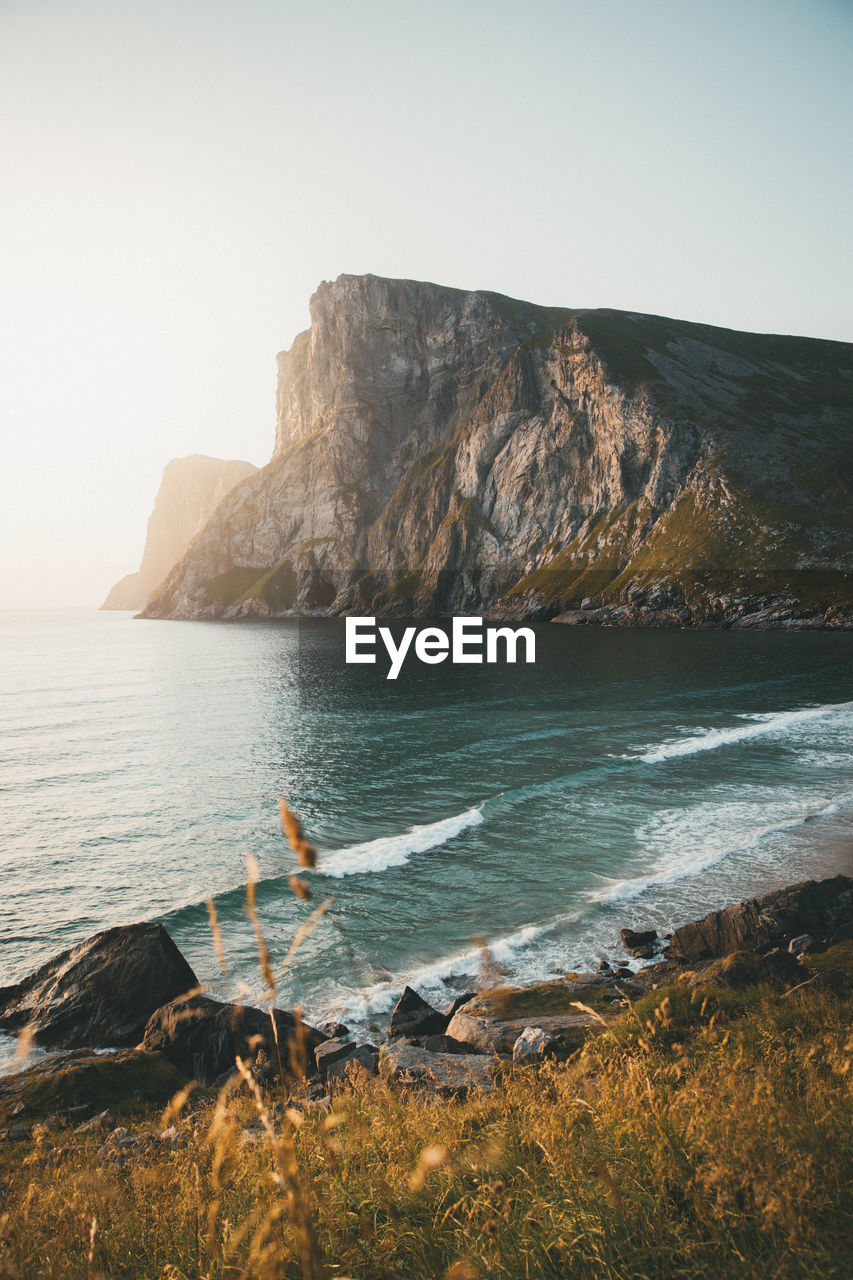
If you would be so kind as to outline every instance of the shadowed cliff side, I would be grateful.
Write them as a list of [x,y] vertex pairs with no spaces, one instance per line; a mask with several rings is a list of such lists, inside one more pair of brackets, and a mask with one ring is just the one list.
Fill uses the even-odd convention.
[[311,328],[280,356],[276,448],[271,463],[234,489],[147,605],[143,616],[185,618],[354,612],[422,616],[474,612],[505,616],[686,625],[846,625],[851,621],[853,533],[849,496],[853,471],[853,345],[812,339],[748,334],[642,314],[538,307],[498,295],[374,277],[342,276],[320,286],[311,301]]
[[113,586],[101,608],[108,610],[140,610],[171,569],[184,554],[193,538],[212,514],[224,496],[240,481],[258,471],[251,463],[234,460],[227,461],[201,455],[171,460],[166,466],[148,523],[146,542],[139,570],[124,577]]

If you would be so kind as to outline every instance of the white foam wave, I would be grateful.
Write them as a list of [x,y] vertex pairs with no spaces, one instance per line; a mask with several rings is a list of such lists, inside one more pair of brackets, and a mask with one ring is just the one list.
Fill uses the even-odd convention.
[[704,825],[705,839],[694,837],[693,853],[685,853],[685,831],[679,831],[674,847],[664,854],[646,875],[613,880],[606,888],[592,890],[588,896],[592,901],[609,903],[633,900],[647,891],[699,874],[731,857],[754,848],[767,837],[800,827],[817,818],[833,815],[853,798],[849,793],[805,811],[752,828],[740,839],[733,842],[720,837],[720,833],[714,829],[714,819],[726,815],[728,808],[733,826],[743,829],[748,817],[741,806],[712,805],[706,815],[704,806],[690,812],[691,826],[696,833]]
[[481,807],[476,806],[463,813],[438,821],[413,827],[404,833],[379,838],[342,849],[323,859],[320,868],[325,875],[332,878],[341,878],[355,874],[370,874],[405,865],[413,854],[426,852],[442,845],[467,829],[483,822]]
[[853,712],[853,701],[792,711],[768,714],[759,718],[751,719],[750,723],[725,729],[710,729],[689,737],[670,741],[640,755],[625,757],[652,764],[747,741],[764,735],[787,731],[803,723],[841,712]]
[[[473,946],[441,958],[431,963],[373,984],[335,1011],[335,1016],[356,1023],[365,1023],[374,1016],[389,1012],[407,984],[429,999],[431,996],[439,1005],[453,997],[447,989],[445,980],[475,978],[481,964],[481,949]],[[557,922],[551,922],[543,925],[526,925],[506,936],[492,940],[488,945],[490,956],[501,965],[511,965],[520,953],[554,928]]]

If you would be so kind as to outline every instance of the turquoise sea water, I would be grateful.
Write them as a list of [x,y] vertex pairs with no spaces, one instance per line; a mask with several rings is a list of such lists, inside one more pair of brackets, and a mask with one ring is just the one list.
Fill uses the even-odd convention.
[[[406,980],[440,1003],[468,984],[479,960],[473,939],[484,936],[513,981],[529,981],[619,955],[618,927],[653,925],[661,931],[723,903],[791,881],[853,868],[853,635],[605,630],[538,625],[536,666],[429,667],[408,661],[396,683],[384,680],[385,667],[345,666],[343,622],[319,620],[237,624],[150,622],[92,611],[0,614],[0,876],[0,985],[22,976],[53,953],[108,925],[144,918],[161,918],[204,982],[222,996],[261,989],[254,938],[244,911],[247,852],[260,863],[259,914],[271,952],[282,962],[298,923],[328,894],[335,902],[282,975],[279,1004],[301,1003],[314,1020],[333,1015],[363,1024],[388,1009]],[[275,801],[286,795],[321,852],[312,905],[296,902],[286,882],[294,862],[280,831]],[[204,898],[213,895],[229,960],[228,977],[221,975],[211,943]]]

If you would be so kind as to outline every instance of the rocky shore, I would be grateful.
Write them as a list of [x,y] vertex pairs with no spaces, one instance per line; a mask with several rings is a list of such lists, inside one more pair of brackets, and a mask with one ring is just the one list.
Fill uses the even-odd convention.
[[669,592],[638,589],[623,603],[604,604],[589,598],[583,600],[578,608],[564,610],[549,620],[558,624],[581,626],[648,627],[670,629],[777,630],[798,631],[853,630],[853,611],[840,605],[803,607],[800,601],[789,596],[751,596],[734,598],[723,595],[696,599],[673,598]]
[[620,930],[626,961],[525,988],[500,987],[462,994],[444,1011],[434,1008],[407,986],[391,1014],[382,1044],[360,1043],[340,1023],[313,1028],[297,1012],[224,1003],[202,993],[198,979],[161,925],[145,923],[107,930],[57,956],[20,983],[0,989],[0,1029],[21,1035],[56,1054],[0,1080],[0,1139],[27,1139],[36,1124],[108,1132],[120,1111],[160,1108],[186,1087],[232,1091],[282,1080],[300,1096],[299,1107],[328,1107],[337,1087],[378,1073],[392,1086],[454,1099],[497,1088],[507,1064],[569,1058],[649,992],[674,984],[766,985],[783,997],[808,983],[843,986],[851,980],[843,971],[810,972],[808,959],[853,938],[853,878],[841,875],[821,881],[808,881],[734,904],[677,928],[669,938],[628,926]]

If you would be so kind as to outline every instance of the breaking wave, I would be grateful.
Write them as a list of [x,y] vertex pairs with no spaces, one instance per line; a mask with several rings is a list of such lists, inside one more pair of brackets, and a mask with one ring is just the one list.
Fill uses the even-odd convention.
[[457,815],[431,823],[415,826],[401,834],[381,837],[342,849],[323,857],[320,869],[325,876],[337,879],[356,874],[370,874],[405,865],[412,855],[429,851],[444,844],[469,828],[479,825],[483,822],[482,806],[475,806]]
[[819,706],[796,711],[773,713],[752,718],[752,723],[724,729],[711,729],[689,737],[668,741],[637,756],[627,756],[623,758],[653,764],[747,741],[766,735],[794,728],[802,723],[832,715],[836,713],[853,711],[853,701]]

